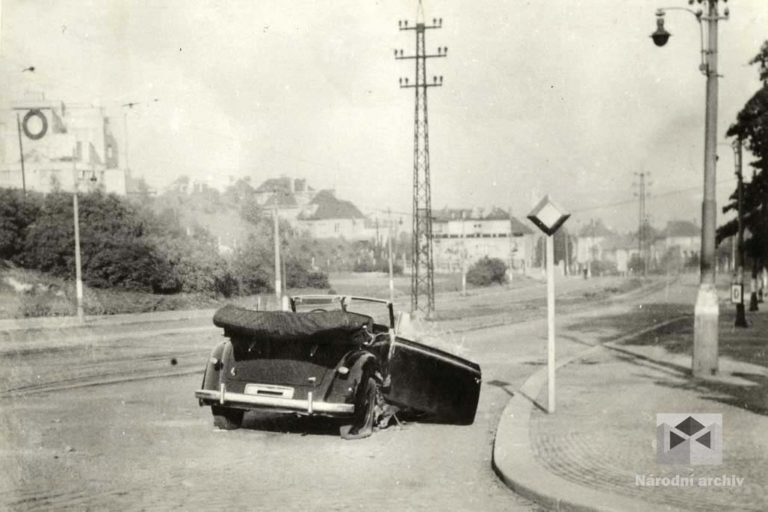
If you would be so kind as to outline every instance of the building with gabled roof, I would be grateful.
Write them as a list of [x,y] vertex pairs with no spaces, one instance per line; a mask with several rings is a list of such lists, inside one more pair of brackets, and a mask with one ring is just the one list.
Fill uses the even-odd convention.
[[673,220],[668,222],[661,235],[665,246],[666,252],[677,251],[682,258],[687,259],[697,257],[700,251],[701,245],[701,228],[691,221],[679,220]]
[[576,262],[580,265],[585,265],[593,261],[603,261],[604,244],[606,240],[615,236],[616,234],[605,226],[600,219],[591,219],[589,223],[583,226],[578,232],[576,239]]
[[372,233],[366,227],[366,217],[351,201],[337,199],[333,190],[320,190],[297,217],[298,226],[316,238],[343,238],[349,240],[359,240],[371,238]]
[[269,214],[276,208],[280,217],[292,223],[296,222],[298,217],[310,203],[315,194],[315,190],[307,184],[306,179],[298,179],[282,176],[277,178],[270,178],[261,183],[255,190],[254,195],[257,205],[261,207]]
[[512,269],[523,271],[531,266],[535,243],[533,230],[501,208],[492,208],[487,214],[483,208],[467,209],[454,209],[444,208],[433,212],[433,256],[436,269],[447,271],[460,271],[463,265],[470,265],[483,257],[498,258],[502,260]]

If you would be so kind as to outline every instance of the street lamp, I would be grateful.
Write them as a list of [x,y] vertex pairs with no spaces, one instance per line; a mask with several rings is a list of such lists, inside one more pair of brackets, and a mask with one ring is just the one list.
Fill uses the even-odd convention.
[[[724,9],[724,16],[720,16],[718,10],[719,0],[696,0],[699,4],[706,3],[707,9],[706,15],[700,8],[696,11],[687,8],[671,7],[658,9],[656,13],[657,21],[657,29],[651,36],[656,46],[664,46],[671,35],[664,29],[664,16],[666,11],[677,10],[687,11],[695,16],[700,28],[701,59],[700,70],[707,78],[706,85],[703,201],[702,206],[702,229],[700,259],[700,283],[695,308],[694,335],[692,369],[694,376],[710,376],[718,372],[718,324],[719,310],[718,299],[715,283],[715,263],[716,200],[715,196],[716,178],[716,151],[718,87],[717,61],[718,21],[728,19],[728,9]],[[707,43],[705,47],[702,20],[707,21]]]
[[663,10],[659,10],[657,13],[657,30],[650,36],[653,40],[654,44],[659,47],[663,47],[668,41],[671,34],[665,30],[664,25],[664,14],[665,14]]

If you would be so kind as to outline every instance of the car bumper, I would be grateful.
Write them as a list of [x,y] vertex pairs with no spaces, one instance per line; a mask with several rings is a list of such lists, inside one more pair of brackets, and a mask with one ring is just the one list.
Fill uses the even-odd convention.
[[335,403],[313,400],[311,396],[307,399],[300,399],[273,397],[257,396],[239,393],[227,392],[223,385],[220,390],[197,390],[194,395],[201,401],[201,405],[205,404],[209,405],[218,404],[250,409],[266,409],[276,411],[292,412],[333,416],[348,416],[354,414],[354,404]]

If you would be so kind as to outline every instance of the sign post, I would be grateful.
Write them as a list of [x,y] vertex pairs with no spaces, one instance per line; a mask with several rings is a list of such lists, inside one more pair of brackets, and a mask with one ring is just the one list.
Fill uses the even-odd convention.
[[552,201],[547,194],[537,205],[527,217],[546,234],[546,258],[548,327],[547,350],[547,388],[548,392],[547,403],[547,413],[555,413],[555,326],[554,255],[554,235],[570,215]]

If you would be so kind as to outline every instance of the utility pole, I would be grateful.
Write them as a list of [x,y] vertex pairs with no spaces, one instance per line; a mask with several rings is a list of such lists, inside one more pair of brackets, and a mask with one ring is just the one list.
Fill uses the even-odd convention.
[[274,285],[277,304],[277,309],[281,309],[282,305],[282,294],[281,271],[280,248],[279,221],[277,199],[277,194],[275,197],[275,205],[273,211],[274,235],[274,259],[275,285]]
[[402,31],[414,31],[416,49],[414,55],[404,55],[402,50],[395,50],[395,59],[400,60],[415,60],[415,81],[409,84],[409,78],[400,78],[400,88],[413,88],[415,93],[414,134],[412,254],[411,291],[411,311],[424,313],[428,318],[434,311],[434,274],[432,240],[432,221],[427,97],[427,88],[442,86],[443,78],[434,75],[431,83],[427,82],[426,61],[430,58],[441,58],[447,56],[447,47],[439,47],[436,54],[427,54],[425,43],[425,30],[442,28],[442,19],[433,18],[431,26],[425,23],[422,5],[420,1],[416,24],[409,26],[408,21],[401,20],[398,27]]
[[[727,6],[723,11],[724,15],[720,16],[718,8],[719,0],[699,0],[699,3],[706,3],[706,12],[700,9],[696,11],[686,8],[661,8],[656,11],[657,30],[650,36],[658,47],[665,46],[671,34],[664,29],[664,20],[665,12],[672,9],[686,11],[695,16],[701,31],[701,59],[700,70],[706,77],[704,168],[704,179],[702,209],[702,229],[700,259],[700,283],[694,311],[694,332],[692,372],[696,377],[708,377],[716,374],[718,370],[718,330],[719,308],[715,279],[716,275],[715,254],[716,218],[716,151],[718,96],[718,21],[730,19]],[[704,44],[703,21],[707,24],[707,45]]]
[[388,213],[388,237],[387,235],[388,243],[388,259],[389,281],[389,286],[390,302],[394,304],[394,282],[393,259],[392,239],[393,237],[393,227],[391,213],[391,209],[388,208],[387,215]]
[[650,246],[647,211],[646,208],[646,201],[648,194],[647,189],[650,184],[646,179],[650,173],[643,172],[634,174],[639,177],[639,183],[634,183],[639,189],[635,195],[639,198],[638,209],[638,255],[643,264],[643,276],[647,276],[650,256],[649,252]]
[[79,216],[78,187],[79,179],[76,162],[77,162],[77,153],[76,148],[73,148],[73,216],[74,232],[75,254],[76,293],[77,309],[77,317],[81,323],[84,319],[83,296],[83,289],[81,265],[81,255],[79,229]]
[[735,327],[748,327],[745,314],[744,297],[743,299],[744,269],[743,225],[743,185],[742,162],[742,141],[739,136],[734,142],[735,162],[737,182],[737,199],[738,203],[737,218],[738,225],[737,240],[737,274],[736,281],[740,288],[740,299],[736,306],[736,310]]
[[24,154],[22,138],[22,133],[20,115],[17,111],[16,115],[18,136],[19,141],[20,159],[22,182],[23,194],[26,198],[26,190],[25,167]]
[[708,43],[704,56],[704,69],[706,77],[704,181],[704,189],[702,205],[702,228],[700,270],[700,284],[695,309],[693,355],[692,373],[696,376],[711,376],[718,372],[718,330],[719,308],[718,298],[715,282],[715,264],[716,202],[716,151],[718,95],[717,51],[718,47],[718,0],[707,0],[708,7],[706,16]]
[[467,292],[466,288],[467,280],[467,261],[466,234],[465,225],[466,221],[465,217],[465,213],[463,210],[461,213],[461,223],[462,229],[461,238],[462,242],[461,247],[461,275],[462,291],[461,295],[466,296]]

